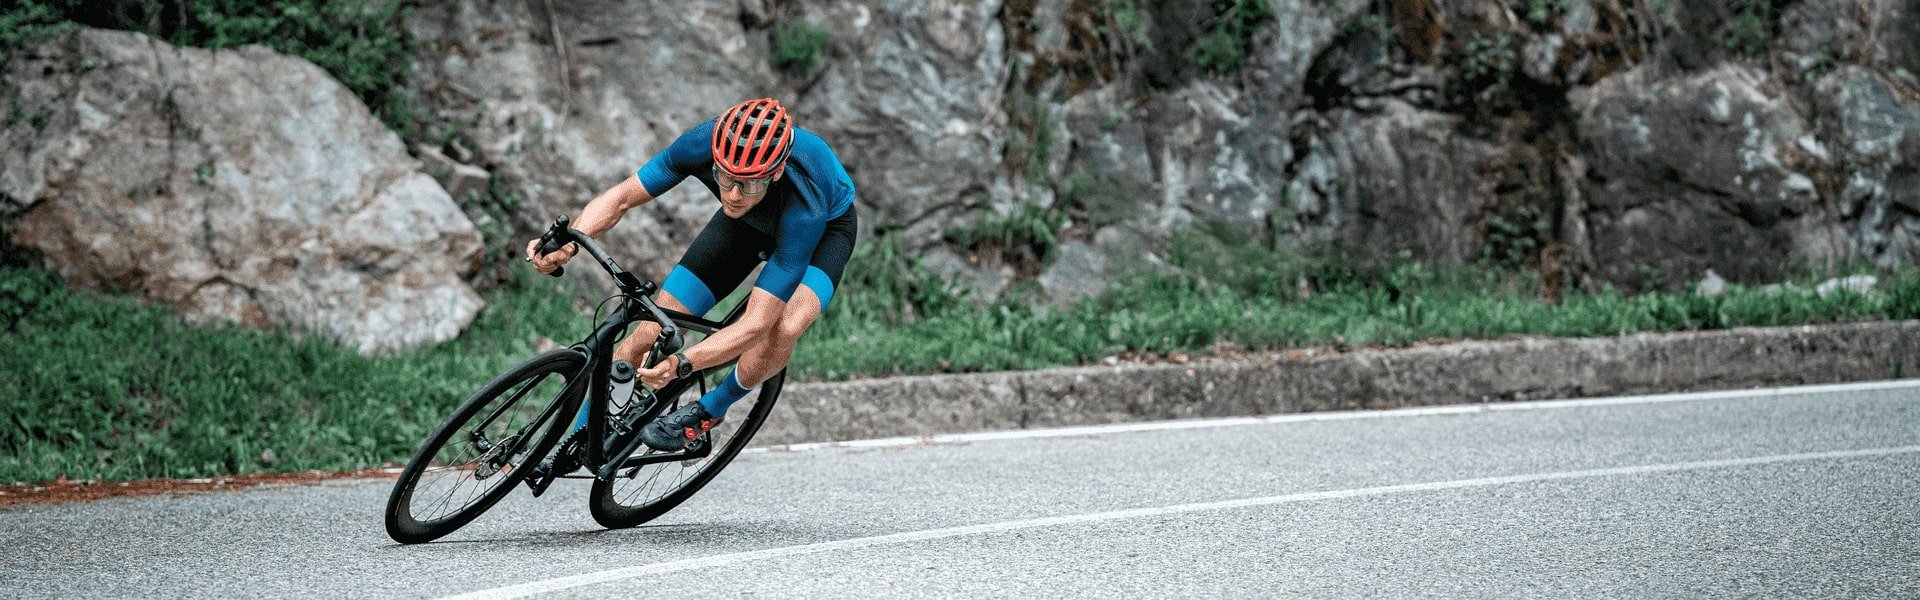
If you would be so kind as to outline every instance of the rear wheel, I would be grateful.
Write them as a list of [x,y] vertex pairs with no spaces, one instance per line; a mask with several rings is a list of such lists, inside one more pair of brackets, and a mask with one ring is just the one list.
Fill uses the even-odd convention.
[[595,480],[591,492],[590,513],[601,526],[613,529],[632,527],[659,517],[689,498],[721,471],[748,443],[767,418],[780,394],[785,374],[784,369],[761,384],[759,388],[729,408],[726,416],[708,432],[707,439],[713,450],[704,458],[645,465],[631,470],[623,470],[615,477],[608,480]]
[[563,349],[543,353],[505,372],[475,392],[423,444],[403,470],[388,500],[385,523],[388,534],[400,543],[420,543],[437,539],[462,527],[491,507],[525,477],[533,462],[544,456],[564,433],[583,394],[572,383],[584,374],[585,357],[575,350]]

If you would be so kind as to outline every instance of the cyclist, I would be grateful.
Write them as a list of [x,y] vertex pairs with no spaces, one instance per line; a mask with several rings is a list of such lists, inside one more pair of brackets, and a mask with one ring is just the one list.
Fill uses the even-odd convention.
[[[714,425],[732,405],[786,365],[797,341],[828,306],[853,248],[857,226],[854,183],[832,149],[817,135],[792,125],[792,115],[775,99],[761,98],[731,106],[718,117],[690,128],[628,178],[590,201],[574,221],[575,229],[596,238],[614,226],[627,211],[647,203],[692,176],[717,196],[721,205],[663,282],[656,303],[667,308],[701,316],[741,283],[766,252],[772,253],[748,297],[746,310],[738,321],[637,374],[644,384],[657,388],[703,367],[738,359],[738,364],[719,385],[698,400],[653,421],[642,430],[643,443],[656,450],[675,451]],[[643,322],[616,348],[615,357],[641,366],[640,355],[658,333],[658,324]],[[535,239],[526,246],[529,260],[540,273],[550,273],[580,251],[574,243],[549,254],[539,256]]]

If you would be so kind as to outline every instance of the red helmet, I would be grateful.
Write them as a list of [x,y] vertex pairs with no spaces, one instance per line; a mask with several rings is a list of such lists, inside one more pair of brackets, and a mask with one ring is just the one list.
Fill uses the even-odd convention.
[[734,176],[748,179],[765,177],[784,164],[792,147],[792,120],[787,110],[772,98],[761,98],[740,103],[723,112],[715,124],[711,143],[712,153],[716,166]]

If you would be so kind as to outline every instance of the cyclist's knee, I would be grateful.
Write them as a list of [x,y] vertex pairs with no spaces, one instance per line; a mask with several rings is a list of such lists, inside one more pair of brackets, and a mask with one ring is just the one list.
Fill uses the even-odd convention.
[[797,318],[792,315],[788,315],[777,324],[774,333],[776,338],[774,341],[782,346],[790,348],[796,344],[813,322],[813,318]]
[[789,301],[775,328],[776,341],[787,347],[794,345],[820,315],[820,300],[807,286],[801,286]]

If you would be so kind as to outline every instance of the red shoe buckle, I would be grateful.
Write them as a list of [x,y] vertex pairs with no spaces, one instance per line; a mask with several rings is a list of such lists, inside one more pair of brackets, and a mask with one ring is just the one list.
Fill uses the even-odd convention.
[[687,439],[692,440],[696,438],[701,433],[709,431],[714,422],[713,420],[704,420],[700,422],[698,431],[691,427],[685,429],[684,434]]

